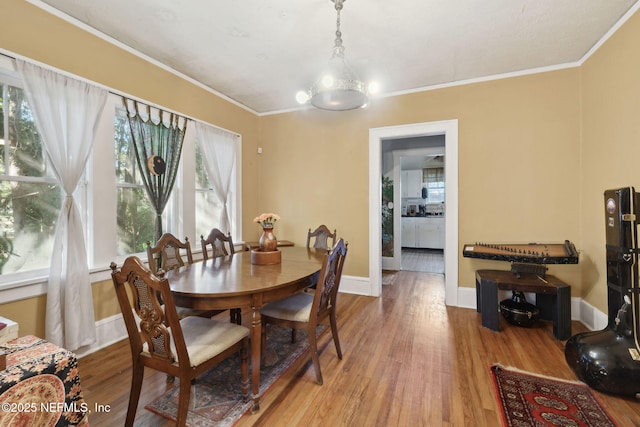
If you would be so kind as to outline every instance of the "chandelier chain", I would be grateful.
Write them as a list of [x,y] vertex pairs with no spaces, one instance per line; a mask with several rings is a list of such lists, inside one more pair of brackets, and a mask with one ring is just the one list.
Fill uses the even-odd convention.
[[342,39],[341,37],[342,35],[341,30],[340,32],[341,17],[340,13],[342,8],[342,0],[335,0],[335,8],[337,12],[336,28],[335,50],[334,54],[339,52],[339,53],[343,54],[344,50]]

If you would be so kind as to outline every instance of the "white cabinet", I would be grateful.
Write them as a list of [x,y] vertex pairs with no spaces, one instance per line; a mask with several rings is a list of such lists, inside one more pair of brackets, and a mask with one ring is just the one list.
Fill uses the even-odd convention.
[[402,239],[401,243],[403,247],[416,248],[416,227],[415,222],[416,218],[408,217],[403,217],[401,222],[402,230]]
[[444,249],[444,220],[441,218],[421,218],[417,225],[417,247],[436,249]]
[[444,218],[416,217],[402,217],[402,246],[412,248],[444,249],[445,243],[445,237]]
[[401,172],[401,193],[402,197],[415,198],[422,198],[422,181],[423,175],[422,170],[406,170]]

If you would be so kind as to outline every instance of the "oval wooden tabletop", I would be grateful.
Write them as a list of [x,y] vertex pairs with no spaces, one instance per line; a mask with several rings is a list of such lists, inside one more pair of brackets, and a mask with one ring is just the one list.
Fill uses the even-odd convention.
[[167,272],[166,276],[169,281],[173,296],[183,296],[187,297],[197,295],[201,297],[226,297],[251,294],[270,289],[276,289],[307,278],[318,272],[321,267],[326,251],[310,249],[305,247],[282,247],[281,263],[272,265],[257,265],[251,264],[251,251],[239,252],[231,256],[215,258],[192,264]]

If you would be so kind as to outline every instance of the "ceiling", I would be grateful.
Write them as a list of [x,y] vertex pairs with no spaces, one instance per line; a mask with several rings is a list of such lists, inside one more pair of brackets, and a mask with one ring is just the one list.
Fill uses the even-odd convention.
[[[479,0],[346,0],[341,15],[341,29],[347,62],[362,80],[379,82],[381,97],[444,85],[549,67],[571,66],[579,62],[630,9],[637,10],[639,0]],[[258,114],[285,111],[301,107],[295,101],[296,92],[309,87],[317,78],[331,55],[336,32],[336,13],[331,0],[108,0],[29,0],[34,4],[75,24],[103,34],[155,61],[164,65]]]

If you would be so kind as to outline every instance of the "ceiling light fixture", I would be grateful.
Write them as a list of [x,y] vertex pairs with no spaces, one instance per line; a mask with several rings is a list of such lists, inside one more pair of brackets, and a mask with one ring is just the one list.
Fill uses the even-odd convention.
[[335,43],[332,56],[329,60],[328,69],[311,87],[308,91],[299,91],[296,95],[296,100],[301,104],[309,103],[319,109],[338,111],[349,110],[367,106],[369,95],[377,89],[376,83],[367,85],[358,79],[346,62],[344,56],[344,47],[342,43],[342,34],[340,30],[340,13],[346,0],[331,0],[335,5],[337,13],[337,26]]

